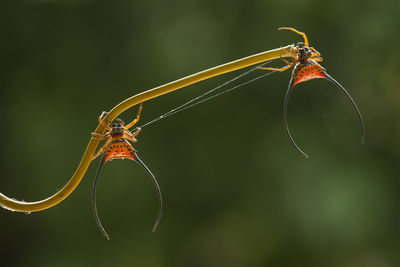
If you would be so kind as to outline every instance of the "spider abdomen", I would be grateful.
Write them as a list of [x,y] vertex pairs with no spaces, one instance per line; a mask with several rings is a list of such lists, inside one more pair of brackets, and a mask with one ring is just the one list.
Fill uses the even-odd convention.
[[322,66],[321,66],[317,63],[313,61],[309,60],[306,64],[299,63],[294,69],[292,74],[293,80],[293,86],[294,86],[298,83],[304,82],[310,80],[318,78],[326,78],[325,72]]
[[104,162],[106,162],[115,159],[128,159],[136,161],[135,151],[132,146],[128,141],[124,139],[119,139],[121,140],[116,140],[111,142],[104,151]]

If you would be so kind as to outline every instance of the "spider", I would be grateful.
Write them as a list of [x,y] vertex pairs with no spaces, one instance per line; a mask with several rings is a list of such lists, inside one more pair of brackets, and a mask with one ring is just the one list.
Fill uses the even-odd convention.
[[290,132],[287,121],[287,115],[288,101],[292,91],[296,84],[310,80],[319,78],[323,78],[331,82],[344,92],[344,93],[349,99],[356,110],[361,123],[361,143],[365,143],[365,127],[361,113],[354,100],[342,85],[330,76],[322,66],[316,62],[322,62],[323,60],[319,52],[314,48],[309,46],[309,43],[306,34],[290,27],[282,27],[278,30],[290,30],[302,35],[304,42],[301,42],[296,45],[299,51],[298,57],[292,57],[292,63],[282,58],[281,58],[287,65],[281,68],[259,67],[259,69],[277,71],[282,72],[294,66],[284,102],[283,114],[285,127],[291,142],[300,153],[306,158],[308,158],[307,154],[303,152],[295,142]]
[[96,159],[99,155],[103,154],[102,158],[95,177],[92,188],[92,200],[93,210],[96,222],[103,235],[109,240],[109,236],[102,225],[98,214],[96,202],[96,187],[99,175],[102,168],[105,163],[114,159],[127,159],[135,161],[145,169],[149,175],[156,189],[159,202],[159,210],[157,219],[152,231],[155,232],[159,224],[162,214],[162,197],[160,188],[156,179],[150,170],[139,157],[129,141],[134,142],[138,142],[135,138],[142,129],[137,127],[133,133],[127,130],[136,124],[139,120],[143,106],[141,103],[137,116],[135,120],[125,126],[124,122],[118,118],[109,126],[103,119],[108,113],[104,111],[98,119],[99,123],[109,131],[104,134],[92,133],[92,138],[102,140],[108,139],[105,143],[92,158],[92,160]]

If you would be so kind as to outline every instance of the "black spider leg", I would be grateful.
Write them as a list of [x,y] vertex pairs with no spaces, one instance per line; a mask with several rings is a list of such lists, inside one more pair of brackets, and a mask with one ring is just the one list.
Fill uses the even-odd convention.
[[159,202],[159,209],[157,219],[155,224],[152,230],[154,232],[156,231],[159,224],[162,216],[162,212],[163,204],[161,191],[158,183],[155,177],[151,171],[150,170],[138,156],[135,152],[134,155],[135,153],[136,162],[140,165],[148,172],[157,192],[157,194]]
[[360,111],[358,107],[355,102],[351,96],[343,86],[333,78],[325,72],[324,73],[325,75],[327,80],[328,80],[334,84],[342,90],[349,99],[356,110],[361,123],[361,132],[362,130],[361,137],[361,143],[364,144],[365,142],[365,127],[363,119]]
[[[291,142],[295,147],[305,158],[309,158],[307,154],[303,152],[295,142],[290,132],[288,125],[287,118],[287,114],[288,104],[289,98],[294,87],[293,85],[294,81],[294,75],[292,75],[291,79],[290,79],[288,88],[286,94],[284,102],[284,106],[283,111],[284,122],[286,130]],[[296,68],[297,67],[295,67],[294,72]]]
[[105,153],[103,152],[104,155],[101,160],[92,186],[92,205],[95,218],[97,225],[100,230],[107,240],[111,240],[109,236],[102,225],[98,214],[96,202],[96,188],[99,175],[102,168],[105,162]]

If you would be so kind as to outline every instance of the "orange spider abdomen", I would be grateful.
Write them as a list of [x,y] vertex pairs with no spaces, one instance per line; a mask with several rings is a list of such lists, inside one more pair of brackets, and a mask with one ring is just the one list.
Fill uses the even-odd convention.
[[305,64],[301,64],[301,63],[294,68],[292,76],[293,78],[293,86],[294,86],[298,83],[304,82],[310,80],[318,78],[326,78],[325,72],[323,68],[317,63],[313,61],[309,61]]
[[135,151],[132,146],[128,141],[124,139],[122,139],[111,142],[104,151],[104,162],[115,159],[128,159],[136,161]]

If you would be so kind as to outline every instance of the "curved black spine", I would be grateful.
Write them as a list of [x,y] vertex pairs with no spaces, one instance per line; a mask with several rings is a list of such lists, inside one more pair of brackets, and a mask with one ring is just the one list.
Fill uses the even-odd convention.
[[357,113],[360,120],[361,126],[361,132],[362,130],[361,137],[361,143],[364,144],[365,142],[365,126],[362,115],[358,107],[355,102],[351,96],[344,87],[327,73],[325,72],[326,79],[333,83],[334,84],[343,91],[343,92],[349,99],[356,110]]
[[151,171],[150,170],[138,156],[135,152],[136,162],[144,168],[150,176],[151,179],[155,187],[157,194],[159,202],[159,209],[157,219],[155,224],[152,230],[154,232],[156,231],[160,222],[162,216],[162,212],[163,204],[161,191],[158,183],[155,177]]
[[294,85],[293,87],[294,81],[293,76],[290,80],[288,88],[286,94],[284,102],[283,112],[284,124],[288,135],[292,144],[293,144],[300,154],[306,158],[308,158],[308,155],[302,151],[299,147],[295,142],[291,134],[288,126],[287,117],[288,104],[289,98],[294,87]]
[[105,162],[105,155],[104,155],[101,160],[92,186],[92,203],[93,211],[97,225],[100,230],[107,240],[111,240],[109,236],[102,225],[97,209],[96,200],[96,190],[98,178],[101,170]]

